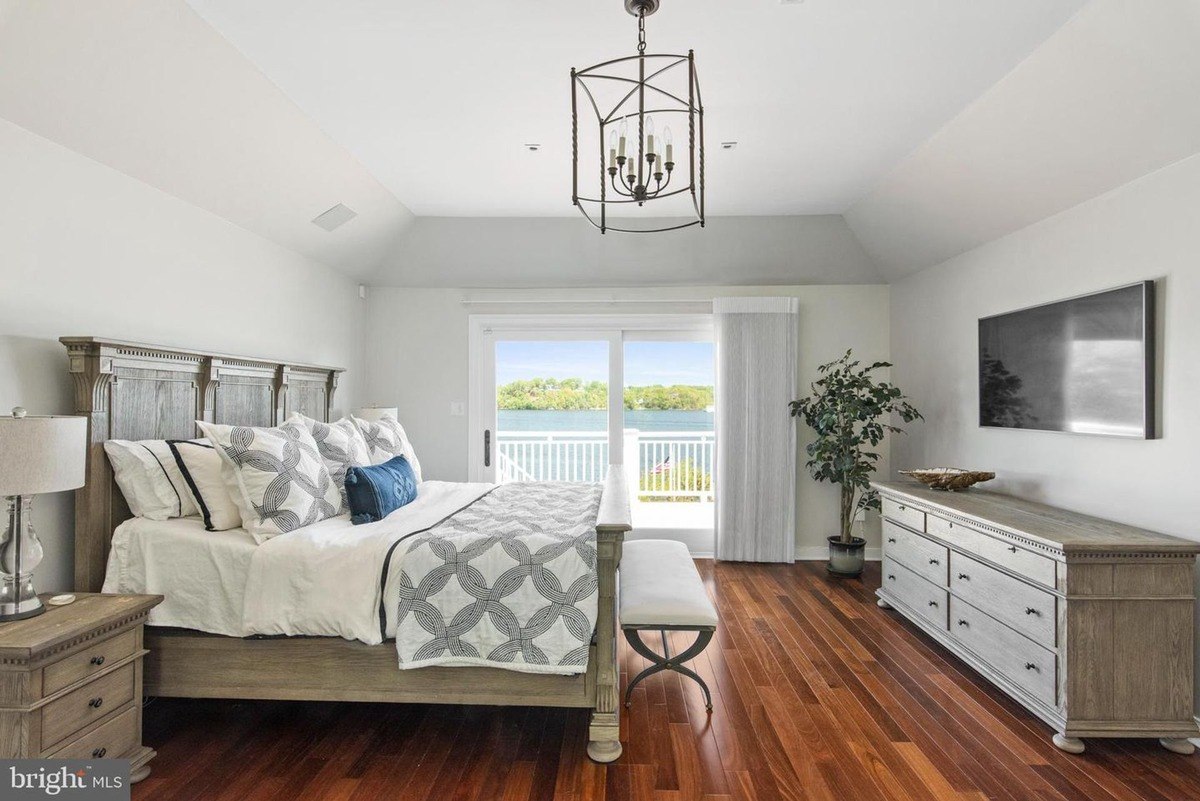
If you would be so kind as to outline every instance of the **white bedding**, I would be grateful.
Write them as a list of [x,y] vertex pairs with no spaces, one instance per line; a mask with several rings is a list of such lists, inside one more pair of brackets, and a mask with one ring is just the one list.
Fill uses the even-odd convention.
[[258,546],[242,528],[216,532],[206,531],[199,517],[154,521],[137,518],[122,523],[114,534],[103,591],[164,594],[167,598],[149,614],[151,625],[173,626],[232,636],[269,635],[339,636],[376,645],[395,633],[399,590],[392,578],[400,575],[402,550],[398,548],[391,559],[383,606],[387,611],[383,632],[380,620],[380,566],[393,542],[406,535],[428,528],[476,500],[492,488],[492,484],[427,481],[419,485],[417,499],[379,522],[354,526],[346,514],[274,537]]
[[233,636],[243,636],[243,599],[251,562],[257,548],[254,539],[241,528],[222,531],[207,531],[200,516],[156,521],[138,517],[125,521],[114,531],[103,590],[107,593],[143,593],[164,595],[164,601],[149,612],[149,624],[185,628]]

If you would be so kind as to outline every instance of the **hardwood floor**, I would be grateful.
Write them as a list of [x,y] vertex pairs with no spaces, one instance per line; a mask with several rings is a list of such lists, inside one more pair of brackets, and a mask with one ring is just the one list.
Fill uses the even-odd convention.
[[[1085,756],[1069,756],[1050,745],[1050,730],[893,613],[874,606],[880,566],[871,564],[863,581],[833,580],[818,563],[776,566],[699,562],[700,567],[721,614],[722,626],[704,655],[692,664],[713,690],[714,714],[706,715],[699,688],[674,673],[659,673],[638,686],[622,723],[625,755],[611,766],[594,765],[585,755],[587,712],[575,710],[305,703],[157,700],[146,708],[146,743],[159,751],[151,777],[134,787],[133,799],[250,799],[368,801],[379,799],[466,801],[473,799],[655,799],[661,801],[756,799],[854,800],[983,799],[1065,801],[1200,800],[1200,758],[1169,754],[1152,741],[1089,740]],[[622,652],[623,679],[642,669],[646,662],[626,647]],[[685,634],[673,646],[682,650]]]

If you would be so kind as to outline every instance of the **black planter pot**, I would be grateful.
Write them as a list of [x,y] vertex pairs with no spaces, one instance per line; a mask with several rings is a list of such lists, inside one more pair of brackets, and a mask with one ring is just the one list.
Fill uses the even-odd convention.
[[850,543],[843,542],[839,536],[832,536],[828,538],[829,544],[829,561],[827,565],[828,572],[835,575],[845,577],[857,577],[863,572],[865,560],[865,538],[854,537]]

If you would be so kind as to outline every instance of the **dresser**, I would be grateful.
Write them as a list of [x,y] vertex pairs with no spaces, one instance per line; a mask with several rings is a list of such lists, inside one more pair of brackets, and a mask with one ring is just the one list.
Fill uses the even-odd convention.
[[1187,738],[1199,734],[1193,710],[1194,562],[1200,544],[974,488],[963,492],[935,491],[916,484],[876,483],[882,502],[883,564],[878,606],[897,611],[1054,729],[1054,744],[1066,752],[1083,753],[1083,737],[1157,737],[1165,748],[1187,754],[1194,750]]
[[142,744],[142,687],[143,625],[150,610],[161,601],[163,596],[79,594],[76,601],[64,606],[47,606],[46,613],[29,619],[0,624],[0,758],[130,759],[132,783],[150,774],[149,762],[156,753]]

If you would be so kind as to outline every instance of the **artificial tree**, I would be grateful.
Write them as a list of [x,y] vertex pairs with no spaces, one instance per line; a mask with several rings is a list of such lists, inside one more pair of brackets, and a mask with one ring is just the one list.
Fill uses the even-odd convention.
[[887,381],[876,380],[872,375],[878,370],[892,367],[892,363],[880,361],[864,366],[852,357],[852,350],[848,350],[842,357],[819,367],[820,378],[811,385],[812,395],[790,403],[792,417],[801,417],[816,433],[817,437],[806,449],[809,459],[805,465],[815,479],[841,485],[839,541],[848,545],[854,542],[853,529],[854,520],[860,509],[879,507],[878,495],[870,489],[870,480],[881,454],[866,449],[878,445],[887,433],[903,433],[903,429],[887,421],[893,414],[906,424],[923,417],[897,386]]

